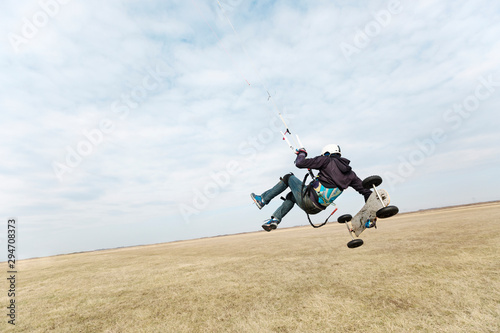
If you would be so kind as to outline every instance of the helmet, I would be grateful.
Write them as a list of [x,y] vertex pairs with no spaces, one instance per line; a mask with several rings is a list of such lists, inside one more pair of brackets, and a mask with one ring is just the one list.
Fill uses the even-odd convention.
[[332,154],[337,154],[341,155],[341,150],[339,145],[335,144],[329,144],[325,146],[322,149],[321,155],[324,156],[328,156]]

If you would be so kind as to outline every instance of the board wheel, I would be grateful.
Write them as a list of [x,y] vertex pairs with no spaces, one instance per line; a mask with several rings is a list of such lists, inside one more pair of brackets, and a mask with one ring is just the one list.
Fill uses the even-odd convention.
[[378,186],[382,183],[382,179],[381,177],[377,175],[373,175],[366,178],[362,181],[362,184],[365,189],[372,189],[373,185]]
[[339,224],[340,223],[345,223],[351,221],[352,217],[350,214],[345,214],[340,216],[339,216],[337,220]]
[[393,216],[397,214],[399,211],[398,207],[394,206],[388,206],[380,209],[376,212],[376,216],[379,218],[388,218]]
[[361,239],[354,239],[347,243],[347,245],[349,248],[356,248],[362,245],[363,245],[363,240]]

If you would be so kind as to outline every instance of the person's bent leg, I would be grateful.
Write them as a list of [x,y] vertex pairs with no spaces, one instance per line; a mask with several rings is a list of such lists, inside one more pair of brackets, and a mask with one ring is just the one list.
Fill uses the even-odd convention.
[[294,174],[288,174],[283,177],[281,177],[279,182],[272,188],[268,190],[261,194],[262,202],[263,200],[264,204],[268,204],[271,200],[280,194],[288,188],[289,180],[293,175]]
[[286,197],[286,199],[282,204],[281,206],[277,208],[275,212],[273,213],[272,217],[280,223],[282,219],[293,207],[295,203],[295,199],[292,193],[290,191]]

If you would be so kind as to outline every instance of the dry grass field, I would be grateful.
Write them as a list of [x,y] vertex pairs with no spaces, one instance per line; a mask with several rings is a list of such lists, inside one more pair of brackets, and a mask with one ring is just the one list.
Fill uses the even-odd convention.
[[[19,263],[17,332],[310,332],[500,332],[500,202],[402,214],[379,223],[379,228],[366,231],[360,236],[366,243],[358,249],[347,249],[349,237],[345,227],[336,223],[317,229],[302,227],[164,244],[26,260]],[[10,330],[6,316],[2,315],[1,332]],[[7,292],[1,292],[0,301],[6,314]]]

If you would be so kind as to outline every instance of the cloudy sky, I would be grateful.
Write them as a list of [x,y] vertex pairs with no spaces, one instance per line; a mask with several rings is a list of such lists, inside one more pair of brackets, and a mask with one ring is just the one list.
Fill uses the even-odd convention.
[[[18,255],[24,258],[261,230],[260,226],[281,202],[276,200],[259,212],[248,195],[265,191],[291,170],[301,179],[305,171],[294,169],[294,155],[279,135],[286,128],[277,115],[279,109],[293,134],[298,134],[311,156],[319,153],[324,144],[338,143],[360,178],[379,173],[395,204],[403,211],[500,199],[498,169],[499,162],[500,52],[500,2],[491,0],[351,1],[191,0],[187,1],[87,0],[3,1],[0,16],[0,109],[0,218],[0,242],[6,244],[7,217],[18,217]],[[352,188],[337,199],[339,214],[356,213],[364,201]],[[307,224],[306,215],[296,207],[283,221],[282,227]],[[0,253],[0,260],[6,260],[5,250]],[[319,222],[325,215],[314,217]]]

